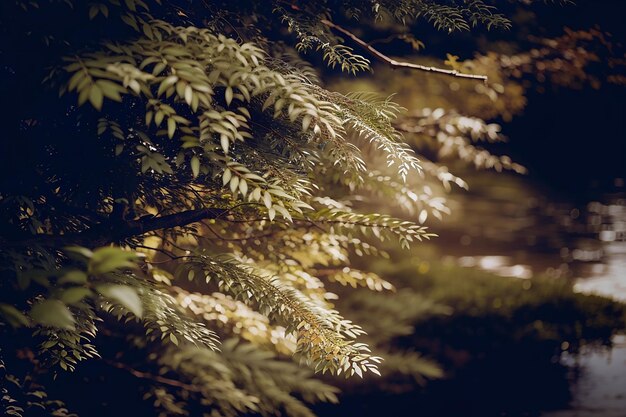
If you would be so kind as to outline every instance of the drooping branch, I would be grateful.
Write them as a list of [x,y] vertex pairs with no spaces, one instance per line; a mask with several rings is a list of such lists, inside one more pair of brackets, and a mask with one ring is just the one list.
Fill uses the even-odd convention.
[[347,36],[348,37],[361,47],[369,52],[379,60],[386,63],[393,69],[400,68],[404,68],[441,74],[461,78],[480,80],[485,82],[489,79],[486,75],[470,74],[462,73],[456,70],[450,70],[436,67],[428,66],[395,60],[384,54],[375,48],[370,44],[364,41],[348,30],[326,19],[323,19],[319,22]]

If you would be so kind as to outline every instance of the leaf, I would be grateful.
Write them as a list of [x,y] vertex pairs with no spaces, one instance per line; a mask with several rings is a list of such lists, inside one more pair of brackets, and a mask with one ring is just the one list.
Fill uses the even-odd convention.
[[223,174],[222,181],[224,187],[228,182],[229,184],[232,174],[231,170],[228,168],[226,168]]
[[26,316],[20,311],[13,306],[5,303],[0,303],[0,317],[4,318],[11,326],[16,327],[28,327],[30,324],[28,317]]
[[188,105],[191,105],[193,98],[193,91],[191,86],[189,85],[188,84],[185,88],[184,93],[184,98],[185,100]]
[[45,300],[36,304],[31,308],[30,313],[31,318],[36,322],[44,326],[50,327],[54,327],[69,330],[75,330],[75,318],[65,304],[59,300]]
[[227,136],[223,134],[221,134],[220,137],[220,144],[225,154],[228,154],[230,142]]
[[453,55],[449,53],[446,54],[447,59],[443,63],[453,68],[453,70],[458,70],[461,68],[461,64],[458,60],[460,56]]
[[100,110],[101,110],[103,102],[103,93],[101,89],[98,85],[93,85],[90,90],[89,96],[89,100],[95,109]]
[[87,100],[89,97],[90,92],[90,88],[82,87],[84,88],[79,89],[80,91],[78,98],[78,103],[79,105],[83,105]]
[[235,176],[231,178],[229,186],[232,193],[235,193],[238,188],[239,182],[239,177]]
[[225,92],[225,96],[226,104],[229,106],[233,98],[233,91],[231,87],[230,86],[226,88]]
[[119,303],[131,312],[137,317],[141,318],[143,313],[143,307],[140,299],[135,289],[124,285],[100,285],[96,287],[97,291],[106,297]]
[[168,136],[170,139],[173,138],[176,128],[176,122],[173,118],[169,117],[167,122],[168,132]]
[[128,8],[132,11],[136,11],[136,7],[135,2],[134,0],[125,0],[125,3]]
[[159,110],[159,111],[156,112],[154,119],[156,125],[158,126],[162,123],[164,116],[165,116],[163,112]]
[[302,120],[302,131],[307,131],[309,127],[312,120],[312,117],[309,115],[305,115]]
[[427,210],[424,209],[420,212],[418,220],[420,224],[422,224],[427,220],[428,214]]
[[265,191],[263,198],[264,203],[265,205],[268,209],[272,207],[272,201],[270,193],[267,191]]
[[241,179],[239,182],[239,190],[244,197],[246,196],[248,189],[248,185],[245,179]]
[[126,251],[116,247],[105,247],[95,250],[89,262],[89,271],[95,274],[101,274],[124,268],[131,268],[135,266],[135,262],[137,258],[136,254],[132,252]]
[[108,80],[96,80],[96,85],[100,87],[103,94],[105,96],[108,98],[121,103],[122,99],[120,93],[126,90],[118,84]]
[[87,275],[85,272],[78,270],[71,270],[63,275],[58,281],[59,284],[73,283],[74,284],[85,284],[87,281]]
[[84,258],[89,259],[93,256],[93,252],[90,250],[86,248],[79,246],[69,246],[64,248],[65,252],[69,253],[68,254],[68,255],[75,254],[79,255]]
[[89,20],[93,20],[94,17],[98,14],[99,10],[99,9],[98,5],[92,5],[89,10]]
[[200,162],[197,156],[193,156],[191,159],[191,167],[194,178],[195,178],[199,175],[200,167]]
[[159,96],[163,94],[167,89],[175,84],[179,79],[176,75],[171,75],[164,79],[161,83],[158,89],[157,95]]
[[92,291],[87,288],[81,287],[74,287],[66,290],[61,293],[59,298],[66,304],[73,304],[77,303],[86,297],[92,295]]

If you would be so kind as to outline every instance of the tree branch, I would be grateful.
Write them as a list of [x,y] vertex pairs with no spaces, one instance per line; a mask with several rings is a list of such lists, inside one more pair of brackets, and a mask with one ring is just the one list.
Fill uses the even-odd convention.
[[436,73],[461,78],[480,80],[487,82],[488,77],[484,75],[470,74],[461,73],[456,70],[451,70],[417,64],[406,62],[397,61],[384,54],[346,29],[326,19],[323,19],[319,21],[330,28],[342,33],[351,39],[357,44],[369,52],[378,59],[386,63],[393,69],[400,68],[404,68]]
[[104,222],[82,232],[62,235],[39,235],[29,236],[23,239],[8,240],[1,243],[11,246],[22,246],[35,245],[51,247],[60,247],[70,245],[85,245],[91,247],[96,247],[138,236],[157,230],[179,227],[198,222],[205,219],[217,219],[228,213],[231,209],[205,208],[201,209],[189,210],[159,217],[145,216],[137,220],[116,221]]
[[104,362],[116,368],[124,370],[128,372],[134,376],[138,378],[144,379],[148,379],[159,383],[171,386],[184,389],[191,392],[202,392],[201,388],[197,386],[185,383],[169,378],[158,375],[153,374],[146,372],[139,371],[129,366],[119,362],[104,360]]

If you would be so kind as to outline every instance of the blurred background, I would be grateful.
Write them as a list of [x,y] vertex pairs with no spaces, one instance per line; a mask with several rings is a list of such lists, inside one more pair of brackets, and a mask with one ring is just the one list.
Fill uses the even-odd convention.
[[[489,84],[379,67],[369,76],[352,80],[327,74],[329,88],[344,91],[375,91],[389,96],[409,110],[398,125],[421,156],[444,163],[447,155],[461,156],[467,163],[448,163],[449,171],[467,182],[469,190],[452,185],[450,192],[430,184],[427,192],[438,194],[451,213],[440,212],[444,222],[432,215],[438,208],[414,214],[441,236],[409,253],[390,249],[392,261],[354,260],[398,285],[398,293],[391,296],[361,293],[344,295],[338,307],[366,326],[376,343],[398,354],[387,357],[387,366],[394,369],[384,381],[345,384],[341,406],[320,406],[319,415],[400,416],[590,416],[611,417],[626,416],[626,343],[622,300],[626,301],[626,96],[621,50],[626,31],[626,3],[616,1],[580,2],[576,6],[535,5],[533,9],[512,7],[513,29],[503,33],[442,34],[425,26],[409,37],[371,40],[376,48],[409,61],[439,65],[447,54],[446,64],[468,72],[489,74]],[[458,145],[455,136],[487,136],[475,149]],[[403,366],[408,376],[413,365],[424,377],[422,381],[402,377]],[[504,143],[489,141],[490,133],[507,137]]]

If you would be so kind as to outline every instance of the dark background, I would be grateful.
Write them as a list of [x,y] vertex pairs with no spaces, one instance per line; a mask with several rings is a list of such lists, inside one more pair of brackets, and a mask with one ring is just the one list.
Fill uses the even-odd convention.
[[[626,178],[626,87],[606,84],[597,90],[588,86],[579,90],[547,86],[544,93],[532,89],[528,91],[528,104],[523,114],[515,117],[510,123],[503,122],[503,131],[510,139],[507,151],[514,159],[529,168],[530,179],[547,187],[553,196],[583,201],[587,201],[607,192],[616,191],[615,178]],[[499,39],[516,43],[523,50],[527,33],[537,36],[556,37],[563,33],[563,28],[584,29],[595,27],[612,34],[612,42],[622,49],[626,38],[626,2],[618,0],[579,0],[574,4],[566,5],[537,3],[530,8],[535,15],[533,20],[525,22],[523,26],[515,22],[515,13],[502,6],[503,14],[514,17],[513,28],[508,32],[490,32],[484,36],[491,41]],[[442,43],[434,44],[432,49],[441,48],[441,53],[452,50],[463,58],[470,58],[475,48],[472,44],[472,34],[448,37],[448,43],[441,37]]]

